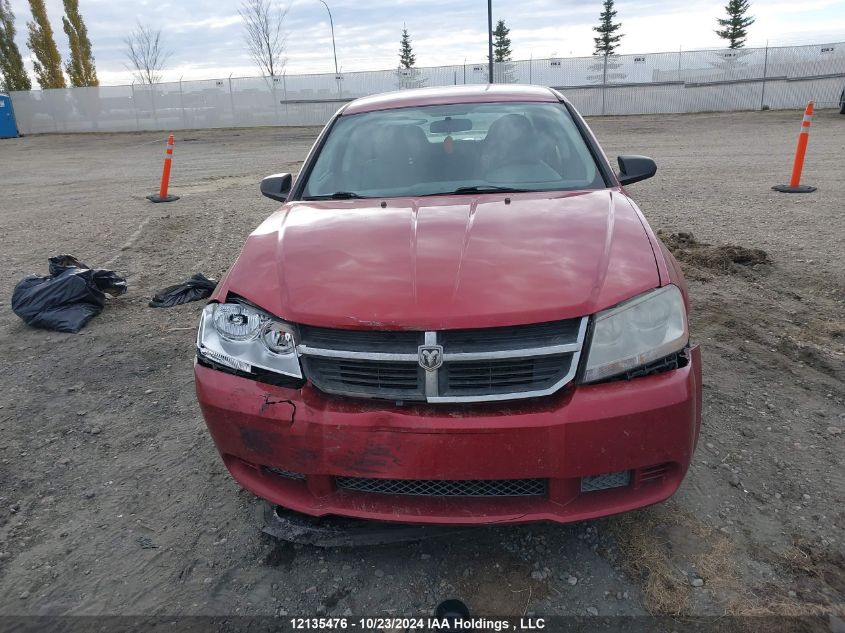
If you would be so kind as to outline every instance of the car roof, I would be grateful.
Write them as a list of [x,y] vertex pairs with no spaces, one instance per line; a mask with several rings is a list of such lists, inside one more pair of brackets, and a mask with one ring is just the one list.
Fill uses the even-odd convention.
[[509,102],[560,102],[559,94],[546,87],[527,85],[499,84],[483,84],[479,85],[468,85],[411,89],[379,94],[356,99],[341,110],[343,115],[399,108],[433,105],[464,103]]

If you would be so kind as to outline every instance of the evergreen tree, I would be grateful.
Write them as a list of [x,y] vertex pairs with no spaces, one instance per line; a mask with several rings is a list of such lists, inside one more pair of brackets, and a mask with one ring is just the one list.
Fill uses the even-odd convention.
[[42,89],[59,88],[66,87],[65,79],[62,72],[61,59],[46,12],[44,0],[29,0],[33,21],[27,23],[29,35],[27,41],[27,45],[32,51],[34,56],[33,65],[37,80]]
[[503,20],[498,20],[496,27],[493,32],[494,40],[493,46],[494,56],[494,62],[506,62],[511,61],[511,48],[510,50],[511,41],[508,37],[510,29],[506,27]]
[[86,86],[95,86],[99,85],[91,49],[91,43],[87,33],[87,29],[80,13],[78,0],[63,0],[65,14],[62,18],[63,27],[69,41],[70,49],[70,58],[65,65],[65,69],[69,77],[71,86],[75,87]]
[[600,25],[592,28],[600,35],[594,38],[595,48],[593,55],[597,55],[608,56],[614,53],[618,46],[623,34],[617,32],[621,27],[621,23],[614,23],[613,20],[616,16],[617,12],[614,8],[614,0],[604,0],[603,5],[603,10],[600,15]]
[[24,68],[22,57],[15,41],[14,15],[11,9],[10,0],[0,0],[0,88],[9,91],[31,90],[31,81]]
[[717,21],[723,29],[714,31],[721,38],[729,41],[729,48],[734,49],[742,48],[745,44],[747,33],[746,29],[755,22],[755,18],[750,16],[745,16],[750,6],[749,0],[729,0],[725,8],[728,17],[725,19],[717,18]]
[[412,47],[411,40],[407,30],[408,29],[403,26],[402,34],[400,44],[400,50],[399,54],[400,60],[400,67],[407,69],[414,67],[416,60]]

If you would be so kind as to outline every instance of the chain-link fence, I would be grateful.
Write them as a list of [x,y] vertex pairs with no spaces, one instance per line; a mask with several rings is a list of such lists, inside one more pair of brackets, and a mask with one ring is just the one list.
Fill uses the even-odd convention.
[[[811,100],[834,105],[845,86],[845,43],[730,50],[710,50],[601,57],[546,59],[497,63],[494,69],[495,82],[545,85],[560,89],[584,115],[669,113],[796,108]],[[358,97],[387,91],[420,87],[487,83],[487,63],[383,71],[216,79],[141,85],[61,89],[11,93],[20,132],[24,133],[162,130],[273,125],[322,125],[343,103]]]

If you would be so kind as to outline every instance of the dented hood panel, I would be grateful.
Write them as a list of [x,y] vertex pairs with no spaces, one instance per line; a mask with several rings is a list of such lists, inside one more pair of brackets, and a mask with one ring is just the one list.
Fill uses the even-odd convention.
[[655,256],[641,221],[626,196],[618,189],[596,191],[390,199],[382,209],[379,200],[291,202],[271,216],[248,239],[241,254],[218,289],[218,298],[232,291],[288,321],[327,327],[363,327],[393,329],[436,329],[489,327],[548,321],[591,314],[660,284]]

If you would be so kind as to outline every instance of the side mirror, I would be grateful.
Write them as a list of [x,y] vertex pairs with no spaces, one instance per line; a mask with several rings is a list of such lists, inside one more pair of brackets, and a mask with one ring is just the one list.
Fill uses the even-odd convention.
[[271,199],[281,202],[285,202],[290,193],[292,185],[292,176],[288,173],[281,173],[268,176],[262,179],[260,186],[260,190],[263,195]]
[[650,158],[644,156],[634,155],[628,155],[626,156],[618,156],[617,160],[619,165],[620,171],[618,175],[618,179],[622,185],[627,185],[653,177],[657,170],[656,163]]

